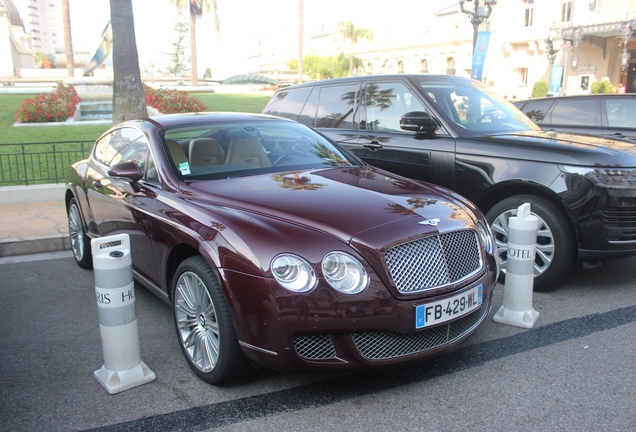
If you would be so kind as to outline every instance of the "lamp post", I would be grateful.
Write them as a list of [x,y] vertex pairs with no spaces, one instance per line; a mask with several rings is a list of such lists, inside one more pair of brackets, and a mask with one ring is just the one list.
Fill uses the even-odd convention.
[[[490,15],[494,6],[497,4],[497,0],[481,0],[486,5],[482,6],[480,4],[480,0],[459,0],[461,11],[469,16],[471,24],[473,25],[473,53],[474,51],[478,35],[478,31],[479,27]],[[472,11],[465,8],[465,3],[474,3],[474,7]]]
[[562,36],[561,36],[559,27],[554,23],[550,28],[548,38],[546,41],[546,54],[550,65],[553,67],[558,52],[561,48],[563,40]]
[[574,30],[573,38],[575,50],[574,54],[571,61],[571,65],[572,69],[576,69],[578,65],[579,59],[578,55],[577,54],[578,50],[578,46],[583,36],[582,31],[580,26]]

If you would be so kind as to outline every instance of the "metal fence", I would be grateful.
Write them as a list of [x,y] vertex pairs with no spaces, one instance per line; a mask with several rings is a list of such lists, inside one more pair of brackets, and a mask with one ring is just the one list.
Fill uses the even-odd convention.
[[92,148],[94,141],[64,141],[62,142],[40,143],[18,143],[0,144],[0,186],[8,186],[59,183],[64,182],[65,175],[70,164],[87,156]]

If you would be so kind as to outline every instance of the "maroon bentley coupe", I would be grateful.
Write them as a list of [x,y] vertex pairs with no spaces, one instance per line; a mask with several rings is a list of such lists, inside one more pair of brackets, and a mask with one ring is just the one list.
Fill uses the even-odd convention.
[[66,197],[73,254],[80,267],[91,268],[90,238],[129,233],[135,280],[172,305],[177,336],[186,360],[198,377],[212,384],[232,380],[250,369],[252,362],[280,370],[353,370],[417,360],[455,347],[475,331],[488,315],[499,268],[494,252],[494,241],[486,220],[471,202],[444,188],[403,178],[367,165],[310,128],[295,122],[262,115],[230,113],[212,113],[162,116],[126,122],[110,129],[98,139],[89,157],[72,164],[68,172]]

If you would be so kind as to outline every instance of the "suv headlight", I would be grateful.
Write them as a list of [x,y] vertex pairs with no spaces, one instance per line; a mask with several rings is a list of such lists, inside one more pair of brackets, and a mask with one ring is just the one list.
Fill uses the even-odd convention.
[[272,261],[271,268],[274,277],[283,288],[293,292],[305,292],[311,290],[315,285],[316,281],[316,277],[312,267],[307,261],[295,255],[289,254],[282,254],[277,256]]
[[570,174],[577,174],[587,179],[594,184],[600,186],[611,189],[632,189],[636,188],[636,169],[608,168],[585,167],[565,166],[559,166],[562,172]]
[[346,294],[353,294],[361,292],[367,286],[368,280],[368,276],[366,271],[362,264],[357,259],[350,255],[343,252],[330,252],[322,259],[322,268],[323,274],[328,283],[335,289]]

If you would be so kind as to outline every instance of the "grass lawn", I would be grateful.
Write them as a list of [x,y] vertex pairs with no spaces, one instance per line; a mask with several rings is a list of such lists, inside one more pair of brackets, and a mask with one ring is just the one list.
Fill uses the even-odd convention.
[[[54,142],[60,141],[83,140],[96,140],[100,134],[107,130],[110,124],[92,125],[63,124],[52,126],[14,126],[16,119],[14,112],[25,99],[35,97],[31,95],[10,95],[0,94],[0,140],[0,144],[9,143]],[[207,105],[210,111],[220,111],[260,113],[270,97],[262,95],[201,93],[190,94]]]

